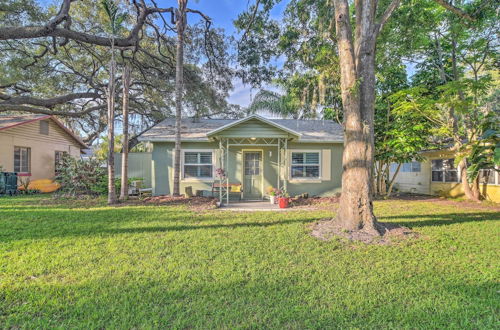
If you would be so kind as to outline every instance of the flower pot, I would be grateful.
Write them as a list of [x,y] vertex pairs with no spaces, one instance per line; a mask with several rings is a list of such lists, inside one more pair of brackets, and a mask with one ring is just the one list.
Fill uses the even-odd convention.
[[270,203],[271,204],[275,204],[276,200],[275,202],[275,197],[277,196],[272,195],[270,197],[269,195]]
[[289,202],[289,198],[284,197],[280,197],[278,200],[279,206],[279,208],[288,208]]

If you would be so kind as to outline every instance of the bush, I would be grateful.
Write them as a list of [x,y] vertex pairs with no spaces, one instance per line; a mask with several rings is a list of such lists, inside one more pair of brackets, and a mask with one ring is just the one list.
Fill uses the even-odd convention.
[[107,180],[106,169],[101,166],[101,162],[97,159],[81,160],[74,159],[73,157],[67,155],[62,158],[57,170],[56,180],[61,186],[59,191],[61,195],[66,196],[92,195],[107,194]]

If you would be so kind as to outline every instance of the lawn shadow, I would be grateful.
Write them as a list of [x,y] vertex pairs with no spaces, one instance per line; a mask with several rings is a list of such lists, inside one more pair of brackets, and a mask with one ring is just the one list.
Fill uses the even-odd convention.
[[[188,210],[171,210],[167,208],[158,209],[154,208],[149,209],[137,208],[130,209],[118,208],[76,209],[41,209],[31,210],[22,208],[17,210],[5,209],[0,209],[0,223],[3,227],[0,231],[0,241],[5,242],[27,239],[50,239],[60,237],[96,236],[105,235],[132,234],[191,231],[196,230],[232,229],[249,227],[268,227],[276,225],[282,225],[311,222],[318,219],[302,217],[298,219],[268,220],[268,213],[241,219],[234,219],[230,214],[220,214],[206,213],[196,214]],[[232,222],[233,220],[240,220],[240,222]]]
[[[440,226],[472,222],[495,221],[500,220],[500,212],[475,212],[473,213],[465,213],[429,214],[407,215],[382,216],[377,218],[381,222],[388,220],[393,220],[399,224],[412,228],[413,227]],[[416,221],[410,221],[414,219],[423,219]]]

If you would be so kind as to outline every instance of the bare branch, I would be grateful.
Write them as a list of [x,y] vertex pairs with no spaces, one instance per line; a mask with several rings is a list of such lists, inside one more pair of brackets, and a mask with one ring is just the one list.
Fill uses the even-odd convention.
[[395,10],[400,4],[401,0],[393,0],[390,4],[386,9],[381,18],[379,23],[375,25],[375,36],[377,36],[381,31]]
[[241,40],[245,40],[246,37],[248,33],[252,26],[256,16],[260,2],[260,0],[256,0],[254,10],[246,28],[241,38]]
[[23,96],[13,97],[9,97],[4,94],[0,94],[5,101],[0,103],[0,105],[6,106],[11,105],[9,106],[28,104],[34,106],[38,106],[50,108],[54,106],[66,103],[70,101],[78,99],[91,98],[99,98],[100,94],[93,92],[87,92],[83,93],[73,93],[65,95],[52,98],[44,99],[37,98],[33,97]]
[[449,2],[445,0],[433,0],[448,10],[452,12],[458,16],[465,19],[469,21],[475,21],[476,19],[477,18],[473,17],[461,9],[453,5]]
[[57,111],[50,110],[48,109],[31,107],[31,106],[12,104],[8,104],[0,103],[0,112],[11,111],[20,111],[41,114],[53,115],[57,115],[67,117],[80,117],[83,115],[99,110],[105,109],[107,105],[100,105],[88,108],[84,110],[79,112]]

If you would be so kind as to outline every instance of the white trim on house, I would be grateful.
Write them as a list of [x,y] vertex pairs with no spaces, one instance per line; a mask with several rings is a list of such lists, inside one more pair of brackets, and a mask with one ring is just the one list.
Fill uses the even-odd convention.
[[[294,183],[300,182],[315,183],[321,183],[323,180],[323,168],[322,157],[323,157],[321,149],[289,149],[287,157],[288,161],[287,168],[288,181]],[[308,177],[297,178],[292,177],[291,167],[295,165],[292,162],[292,153],[318,153],[319,155],[318,165],[319,169],[319,176],[314,178]],[[311,164],[312,166],[316,166],[315,164]],[[297,166],[300,164],[296,164]]]
[[211,137],[210,136],[227,129],[250,120],[255,119],[259,120],[274,127],[282,130],[298,137],[302,136],[302,134],[296,131],[290,129],[286,127],[271,121],[263,117],[256,114],[254,114],[245,118],[237,120],[233,122],[220,127],[207,133],[207,137]]
[[[181,149],[181,158],[180,167],[181,171],[180,176],[181,174],[180,180],[183,182],[214,182],[215,180],[216,157],[215,153],[215,149]],[[184,157],[185,152],[198,152],[196,153],[205,152],[212,152],[212,177],[194,178],[184,178],[184,163],[185,155]],[[175,150],[173,150],[172,164],[174,165],[172,167],[175,171]]]

